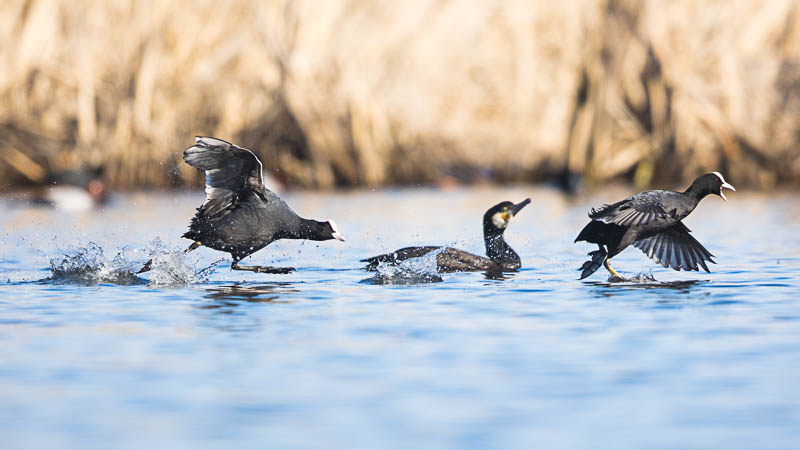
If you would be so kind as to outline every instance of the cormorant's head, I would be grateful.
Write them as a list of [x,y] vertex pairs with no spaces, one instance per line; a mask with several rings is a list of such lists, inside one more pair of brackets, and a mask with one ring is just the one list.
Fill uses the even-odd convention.
[[728,201],[725,195],[722,191],[723,188],[729,189],[735,192],[735,188],[730,184],[726,182],[721,173],[717,172],[713,172],[700,177],[695,180],[689,190],[695,193],[700,198],[709,194],[719,195],[723,200]]
[[489,209],[485,214],[483,220],[484,227],[490,227],[502,231],[507,227],[511,219],[523,208],[532,201],[528,198],[517,204],[507,201],[502,202]]

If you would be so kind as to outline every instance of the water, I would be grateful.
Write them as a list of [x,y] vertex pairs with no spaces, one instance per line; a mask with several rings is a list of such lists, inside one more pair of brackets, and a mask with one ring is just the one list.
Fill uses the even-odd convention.
[[[572,201],[541,187],[447,191],[420,190],[286,195],[286,200],[302,215],[336,220],[348,242],[277,242],[245,262],[297,267],[288,276],[229,271],[227,255],[203,247],[183,257],[188,241],[180,238],[202,193],[120,194],[103,212],[75,215],[28,207],[18,201],[0,200],[0,434],[4,448],[364,448],[800,448],[800,234],[800,207],[794,194],[732,194],[728,203],[708,197],[685,223],[717,258],[711,274],[662,270],[632,247],[614,259],[616,269],[637,281],[610,284],[602,269],[584,282],[575,279],[591,245],[572,243],[590,208],[625,196],[626,189],[610,190]],[[358,259],[412,244],[449,244],[482,254],[480,217],[488,207],[502,200],[519,201],[529,196],[534,201],[513,220],[506,237],[522,257],[524,269],[499,280],[472,272],[409,280],[408,273],[383,273],[383,284],[361,269]],[[138,278],[131,272],[152,255],[160,266]],[[425,275],[429,262],[411,269]]]

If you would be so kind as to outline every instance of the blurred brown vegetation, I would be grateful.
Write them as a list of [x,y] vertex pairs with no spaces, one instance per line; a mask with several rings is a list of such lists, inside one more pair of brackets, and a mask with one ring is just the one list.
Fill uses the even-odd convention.
[[42,173],[102,163],[115,187],[158,187],[201,183],[200,174],[180,161],[181,151],[192,143],[192,135],[215,135],[257,151],[268,170],[290,185],[307,187],[368,186],[460,180],[537,181],[568,172],[583,174],[591,183],[624,178],[642,185],[683,182],[704,171],[721,170],[734,184],[767,187],[800,180],[800,7],[796,1],[729,0],[709,1],[578,0],[487,2],[464,0],[239,1],[75,0],[4,0],[0,5],[0,189],[42,178]]

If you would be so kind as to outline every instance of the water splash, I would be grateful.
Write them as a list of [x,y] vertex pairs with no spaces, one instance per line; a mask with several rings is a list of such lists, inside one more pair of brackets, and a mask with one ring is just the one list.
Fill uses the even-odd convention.
[[[86,247],[59,250],[60,255],[49,259],[51,272],[51,276],[41,281],[64,283],[89,284],[107,283],[121,285],[149,284],[154,285],[181,285],[206,281],[214,265],[197,272],[194,267],[187,264],[185,252],[168,248],[158,239],[154,239],[143,248],[123,247],[110,259],[106,257],[103,247],[91,241]],[[148,260],[151,260],[151,268],[146,279],[136,274]]]
[[131,248],[124,247],[113,259],[106,258],[102,247],[95,243],[91,242],[85,247],[69,250],[61,250],[61,255],[49,259],[51,276],[43,281],[84,284],[110,283],[124,285],[143,284],[147,281],[136,276],[133,270],[136,264],[129,255]]
[[660,288],[685,289],[698,284],[707,283],[709,280],[690,280],[668,281],[659,281],[655,279],[651,271],[647,272],[641,272],[629,277],[617,276],[610,276],[606,282],[600,282],[594,284],[609,287],[616,286],[637,289],[653,289]]
[[657,281],[652,274],[652,272],[640,272],[640,273],[633,275],[629,277],[609,275],[608,283],[653,283]]
[[437,268],[437,258],[446,248],[442,247],[417,258],[411,258],[395,264],[387,262],[380,262],[376,268],[377,274],[370,278],[361,281],[362,283],[384,285],[409,285],[442,282],[443,280],[439,274]]
[[148,280],[150,285],[180,285],[189,284],[207,279],[207,275],[202,276],[199,280],[193,267],[189,266],[186,261],[186,253],[182,250],[167,249],[158,238],[149,245],[148,253],[150,254],[150,269],[148,273]]

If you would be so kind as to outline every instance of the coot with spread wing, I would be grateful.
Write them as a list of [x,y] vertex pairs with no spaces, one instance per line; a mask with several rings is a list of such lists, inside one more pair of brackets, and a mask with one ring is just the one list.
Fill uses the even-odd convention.
[[[206,181],[206,198],[191,221],[190,229],[182,236],[195,241],[185,252],[204,246],[217,250],[230,253],[233,259],[231,270],[246,270],[263,273],[286,273],[295,269],[286,267],[256,266],[239,266],[239,261],[279,239],[305,239],[319,241],[334,239],[345,241],[333,220],[322,222],[300,217],[280,198],[264,186],[261,163],[251,151],[214,137],[195,137],[196,144],[184,151],[183,157],[187,164],[205,171]],[[141,271],[147,271],[151,264],[150,260]]]
[[685,192],[655,190],[642,192],[619,202],[589,211],[589,216],[592,220],[581,231],[574,242],[583,241],[597,244],[599,249],[589,253],[592,259],[582,264],[580,280],[588,277],[602,265],[615,277],[620,277],[609,264],[609,260],[632,244],[665,268],[670,267],[675,270],[699,270],[698,266],[709,272],[706,261],[714,263],[712,254],[690,235],[690,230],[681,221],[690,214],[706,195],[715,194],[728,201],[721,189],[726,188],[735,191],[734,187],[727,182],[718,171],[698,177]]

